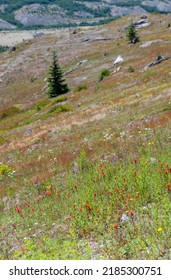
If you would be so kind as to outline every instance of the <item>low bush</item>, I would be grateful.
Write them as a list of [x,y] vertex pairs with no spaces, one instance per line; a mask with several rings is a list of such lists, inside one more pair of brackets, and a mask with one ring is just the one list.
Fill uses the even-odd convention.
[[99,79],[102,80],[106,77],[110,75],[111,71],[107,69],[103,69],[100,74]]
[[79,85],[75,88],[75,92],[81,92],[82,90],[86,90],[87,89],[87,85],[85,84],[81,84]]

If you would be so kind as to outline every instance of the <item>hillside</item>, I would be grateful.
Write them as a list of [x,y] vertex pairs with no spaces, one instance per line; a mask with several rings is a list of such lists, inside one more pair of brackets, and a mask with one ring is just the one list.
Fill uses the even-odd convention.
[[8,0],[0,0],[0,29],[10,29],[15,27],[22,28],[31,28],[29,27],[39,28],[43,26],[65,26],[90,25],[95,24],[102,23],[107,20],[124,16],[130,14],[140,14],[150,12],[171,13],[171,1],[167,0],[144,1],[142,0],[125,0],[121,1],[115,0],[93,0],[89,1],[81,0],[77,1],[69,0],[23,0],[25,1],[19,0],[14,1]]
[[[0,53],[0,192],[1,206],[0,253],[2,259],[171,259],[170,227],[171,199],[171,152],[170,148],[171,136],[171,52],[170,48],[171,38],[170,15],[150,14],[145,20],[147,24],[137,29],[141,41],[131,45],[126,39],[126,29],[132,20],[138,23],[142,15],[127,16],[102,26],[59,29],[49,30],[37,37],[28,31],[27,38],[23,31],[17,32],[17,36],[26,40],[16,44],[15,47]],[[52,59],[52,52],[56,48],[58,59],[71,92],[49,100],[46,94],[48,69]],[[119,55],[124,59],[120,64],[114,64]],[[8,34],[9,39],[15,38],[15,30]],[[3,31],[0,35],[3,39],[5,35]]]

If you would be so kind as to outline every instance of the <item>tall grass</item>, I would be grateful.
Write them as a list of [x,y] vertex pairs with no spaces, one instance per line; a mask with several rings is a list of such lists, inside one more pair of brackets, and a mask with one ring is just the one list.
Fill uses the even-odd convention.
[[170,155],[169,149],[157,154],[155,159],[150,157],[152,151],[147,151],[143,155],[128,162],[119,162],[115,164],[93,163],[87,160],[84,151],[77,160],[77,172],[68,172],[67,179],[59,181],[54,180],[42,182],[37,181],[20,192],[13,200],[8,197],[4,204],[1,232],[1,259],[8,259],[159,259],[166,256],[171,245],[170,240],[171,235],[169,230],[171,223],[170,215],[171,207],[171,164],[168,160]]

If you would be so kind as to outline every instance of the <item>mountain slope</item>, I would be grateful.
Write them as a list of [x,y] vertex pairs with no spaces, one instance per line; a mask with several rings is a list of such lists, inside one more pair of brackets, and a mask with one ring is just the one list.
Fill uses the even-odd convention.
[[[133,45],[126,40],[126,29],[130,23],[132,16],[134,22],[141,20],[141,15],[128,16],[102,26],[48,30],[39,37],[28,36],[26,40],[16,45],[15,49],[0,53],[0,181],[1,210],[0,253],[2,259],[163,259],[170,259],[170,207],[171,152],[170,148],[171,116],[171,59],[170,46],[171,42],[170,15],[149,14],[146,20],[150,25],[137,29],[141,41]],[[64,74],[65,79],[71,91],[54,99],[48,99],[46,94],[48,69],[52,59],[52,52],[56,48],[59,62]],[[119,55],[123,58],[122,63],[113,65]],[[16,32],[12,31],[8,36],[15,36]],[[26,33],[19,31],[20,38]],[[102,77],[103,72],[110,74]]]
[[[0,0],[0,19],[6,20],[10,22],[8,23],[14,24],[19,27],[40,26],[58,25],[89,24],[96,23],[102,20],[106,19],[110,19],[112,17],[118,17],[130,14],[152,12],[156,11],[161,12],[167,13],[171,12],[171,2],[167,0],[153,1],[132,0],[126,1],[111,0],[105,1],[101,0],[97,1],[76,1],[70,0],[66,1],[56,0],[44,0],[46,1],[39,0],[35,1],[31,0],[20,1],[22,0],[13,1],[5,0],[7,1]],[[4,25],[0,25],[0,29],[5,28]]]

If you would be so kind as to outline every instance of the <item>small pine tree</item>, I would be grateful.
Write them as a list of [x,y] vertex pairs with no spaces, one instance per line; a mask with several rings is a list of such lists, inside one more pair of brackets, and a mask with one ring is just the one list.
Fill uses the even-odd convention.
[[49,69],[49,76],[47,80],[48,82],[48,89],[47,93],[50,98],[51,98],[58,97],[56,96],[69,92],[68,85],[64,83],[65,81],[63,78],[63,73],[58,63],[57,58],[56,52],[54,50],[53,55],[53,57],[52,62]]
[[127,38],[129,41],[130,42],[134,44],[140,40],[135,27],[133,23],[134,22],[131,22],[127,30],[127,35],[126,33],[127,37]]

